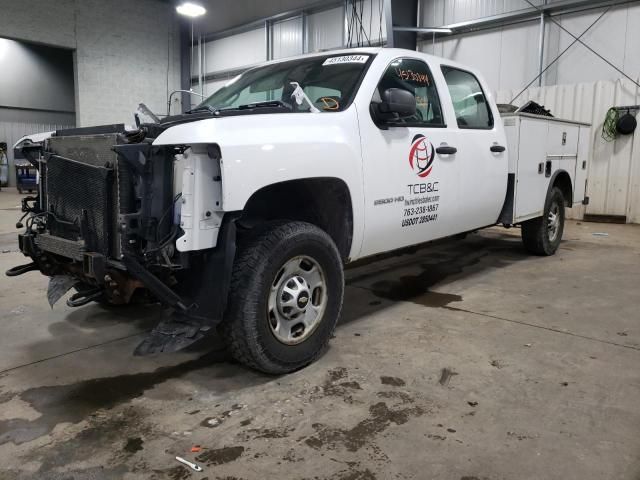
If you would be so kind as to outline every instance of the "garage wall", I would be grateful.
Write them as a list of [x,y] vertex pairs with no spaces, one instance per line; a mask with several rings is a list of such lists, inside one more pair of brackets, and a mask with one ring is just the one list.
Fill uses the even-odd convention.
[[[639,89],[619,73],[580,44],[575,44],[542,77],[542,88],[531,88],[514,102],[518,106],[530,99],[546,106],[555,116],[592,123],[592,148],[588,184],[589,206],[577,209],[570,214],[579,219],[585,212],[591,214],[627,216],[627,222],[640,223],[640,154],[639,135],[620,138],[610,143],[601,139],[601,131],[606,112],[611,106],[634,105],[640,104]],[[498,102],[509,103],[539,72],[539,19],[530,22],[445,38],[434,43],[426,39],[419,43],[419,50],[445,57],[473,66],[483,73],[492,89],[497,92]],[[581,39],[635,79],[640,79],[640,30],[636,27],[640,21],[640,2],[614,7]],[[423,0],[421,7],[422,26],[441,26],[524,8],[528,5],[522,0]],[[543,60],[545,66],[572,43],[573,38],[547,19],[545,30],[545,46]],[[600,8],[585,12],[554,17],[564,28],[579,36],[605,9]],[[560,0],[547,0],[548,4]]]
[[312,14],[307,17],[308,39],[308,51],[312,52],[338,48],[342,46],[344,42],[344,7],[337,7]]
[[8,173],[8,182],[10,186],[15,186],[15,174],[13,149],[13,145],[21,138],[26,135],[37,133],[49,132],[58,129],[70,128],[74,126],[75,120],[73,113],[68,114],[53,112],[35,112],[26,110],[6,109],[0,109],[0,141],[8,143],[8,150],[7,155],[9,164]]
[[[607,110],[614,105],[640,105],[640,89],[627,80],[601,81],[566,85],[550,86],[528,89],[517,102],[518,106],[529,100],[545,105],[557,117],[592,123],[591,150],[589,161],[587,194],[590,198],[590,205],[578,208],[570,214],[575,218],[582,218],[583,213],[602,215],[621,215],[627,217],[627,222],[640,224],[640,153],[640,132],[630,136],[622,136],[612,142],[605,141],[601,135],[603,124]],[[506,103],[518,92],[514,90],[497,91],[496,98],[498,102]]]
[[170,2],[155,0],[56,0],[0,0],[0,35],[5,37],[75,49],[76,95],[76,123],[80,126],[108,123],[133,123],[133,114],[139,102],[145,102],[154,112],[166,113],[167,91],[179,88],[180,55],[177,17]]
[[[459,61],[481,70],[492,88],[498,90],[522,88],[538,74],[539,64],[539,19],[530,22],[437,40],[435,44],[428,40],[420,41],[419,50]],[[640,30],[636,27],[640,21],[640,3],[634,3],[612,8],[582,39],[586,43],[634,78],[640,75]],[[525,8],[527,4],[520,0],[422,0],[422,26],[439,26]],[[543,75],[542,85],[581,83],[602,80],[615,80],[621,77],[620,73],[595,56],[582,45],[576,44],[553,66]],[[546,23],[544,62],[545,66],[572,42],[573,38],[548,19]],[[554,17],[562,26],[576,35],[580,35],[604,10],[603,8],[575,14]]]
[[48,47],[0,38],[0,142],[6,142],[9,148],[7,154],[9,165],[7,170],[8,178],[2,175],[3,184],[8,180],[10,185],[15,185],[15,172],[12,146],[24,135],[49,131],[75,124],[75,114],[73,60],[72,52],[67,49]]
[[[244,69],[267,60],[285,58],[305,53],[343,48],[348,39],[345,24],[349,22],[351,14],[350,10],[345,12],[345,5],[336,6],[329,2],[326,8],[316,7],[309,11],[292,12],[287,18],[268,21],[248,31],[223,33],[223,37],[208,41],[194,47],[194,59],[203,58],[202,62],[194,62],[192,71],[194,88],[198,92],[200,74],[207,79],[203,84],[202,93],[211,94]],[[380,23],[380,12],[383,8],[384,0],[366,0],[357,3],[358,9],[362,14],[364,32],[360,37],[364,44],[369,40],[374,44],[386,42],[386,26],[383,19]],[[200,32],[203,39],[212,34],[217,36],[220,32]],[[270,40],[268,55],[266,40],[268,36]],[[355,42],[355,34],[351,42]]]

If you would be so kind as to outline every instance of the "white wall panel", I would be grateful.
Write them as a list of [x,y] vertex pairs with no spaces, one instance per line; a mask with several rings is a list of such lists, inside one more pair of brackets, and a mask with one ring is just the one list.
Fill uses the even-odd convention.
[[[587,194],[590,198],[590,203],[586,208],[586,214],[625,215],[628,222],[640,223],[640,154],[640,133],[630,136],[620,137],[613,142],[606,142],[601,135],[603,123],[607,110],[613,106],[640,104],[640,90],[628,80],[618,80],[542,87],[529,89],[516,102],[519,106],[529,100],[533,100],[551,110],[552,114],[557,117],[592,123],[591,152],[589,162]],[[518,91],[515,90],[503,90],[496,94],[497,102],[507,103]],[[570,215],[575,218],[581,218],[585,208],[581,207]]]
[[[206,73],[220,71],[254,64],[266,61],[266,52],[265,33],[263,28],[257,29],[205,43],[205,57]],[[195,68],[193,75],[198,75],[198,66],[196,61]],[[197,59],[197,53],[194,57]],[[197,44],[195,49],[197,52]]]
[[538,45],[539,31],[537,23],[520,25],[500,28],[437,41],[434,48],[434,43],[426,40],[419,44],[418,50],[457,61],[476,68],[481,71],[491,87],[495,90],[514,88],[526,85],[538,72]]
[[[472,65],[484,73],[493,89],[498,90],[523,87],[538,74],[539,22],[533,21],[520,24],[437,40],[435,47],[427,38],[419,44],[418,49]],[[640,29],[635,27],[640,21],[640,4],[633,4],[612,9],[581,39],[632,77],[640,75]],[[543,76],[543,85],[565,84],[591,82],[599,80],[615,80],[623,76],[581,45],[575,44]],[[464,20],[474,12],[479,17],[508,10],[508,1],[486,0],[461,1],[423,0],[423,25],[437,26]],[[573,38],[547,19],[545,41],[544,66],[549,63],[572,42]],[[562,26],[578,36],[603,12],[602,8],[590,12],[554,17]]]
[[333,9],[327,10],[312,14],[307,16],[308,46],[308,51],[313,52],[330,49],[339,48],[343,44],[344,21],[344,10],[341,6]]
[[[423,26],[437,26],[461,22],[474,19],[529,8],[528,4],[521,0],[423,0],[423,5],[421,17]],[[533,5],[542,5],[545,0],[532,0]]]
[[[638,29],[627,22],[627,18],[632,12],[635,17],[640,11],[640,6],[636,5],[632,7],[624,7],[611,10],[588,32],[583,36],[581,40],[604,56],[615,65],[625,69],[631,76],[640,75],[640,63],[638,59],[638,44],[627,44],[627,39],[640,40],[637,33]],[[617,71],[580,44],[574,44],[550,71],[551,83],[563,84],[595,81],[605,79],[613,80],[622,77]],[[560,25],[578,37],[602,12],[598,11],[564,16],[558,19]],[[550,41],[547,57],[549,61],[571,44],[575,40],[569,34],[563,31],[555,24],[549,22],[547,38],[552,39],[557,38],[556,42]],[[625,61],[628,54],[631,61]]]
[[302,54],[303,52],[303,46],[302,17],[293,18],[272,24],[272,49],[274,59],[284,58]]
[[[8,147],[7,155],[9,163],[8,178],[10,186],[15,186],[15,171],[14,164],[13,145],[21,138],[26,135],[37,133],[47,132],[59,129],[71,128],[75,126],[68,123],[51,123],[29,122],[20,122],[4,121],[0,118],[0,141],[7,143]],[[0,109],[0,116],[3,113]]]

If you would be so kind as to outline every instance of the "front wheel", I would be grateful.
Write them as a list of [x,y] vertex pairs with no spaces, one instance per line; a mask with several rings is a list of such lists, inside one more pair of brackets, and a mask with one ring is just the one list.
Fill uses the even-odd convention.
[[564,230],[565,216],[565,206],[563,193],[559,188],[553,187],[546,201],[543,216],[527,221],[522,224],[522,238],[525,248],[531,253],[536,255],[547,256],[554,255],[560,244]]
[[335,328],[342,306],[344,286],[342,263],[339,253],[332,239],[323,231],[312,224],[301,222],[288,222],[271,225],[257,233],[250,233],[247,238],[240,240],[233,269],[227,310],[220,332],[228,345],[234,358],[243,364],[266,373],[279,374],[294,371],[311,363],[324,351]]

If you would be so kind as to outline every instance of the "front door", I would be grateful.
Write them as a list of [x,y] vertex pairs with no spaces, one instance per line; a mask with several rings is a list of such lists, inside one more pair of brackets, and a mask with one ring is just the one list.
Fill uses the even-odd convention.
[[416,96],[417,108],[416,116],[392,123],[377,124],[369,112],[360,112],[360,119],[363,155],[365,202],[365,232],[361,257],[420,243],[457,233],[462,227],[458,220],[461,173],[457,161],[455,134],[446,127],[437,88],[430,70],[424,61],[414,58],[397,58],[390,63],[381,78],[372,99],[373,104],[380,104],[383,91],[392,88],[405,89]]

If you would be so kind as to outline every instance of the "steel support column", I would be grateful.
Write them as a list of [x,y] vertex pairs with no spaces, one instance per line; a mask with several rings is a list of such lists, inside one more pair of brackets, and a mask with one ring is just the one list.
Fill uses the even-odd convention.
[[[403,48],[412,50],[416,50],[417,46],[417,32],[409,29],[418,27],[418,0],[384,0],[384,8],[387,37],[387,47],[394,48]],[[405,27],[404,29],[394,29],[394,26]]]
[[[191,24],[186,21],[181,21],[179,27],[180,49],[180,89],[189,91],[191,84],[191,38],[190,34],[191,30]],[[186,93],[181,93],[181,108],[183,113],[190,109],[190,95]]]

